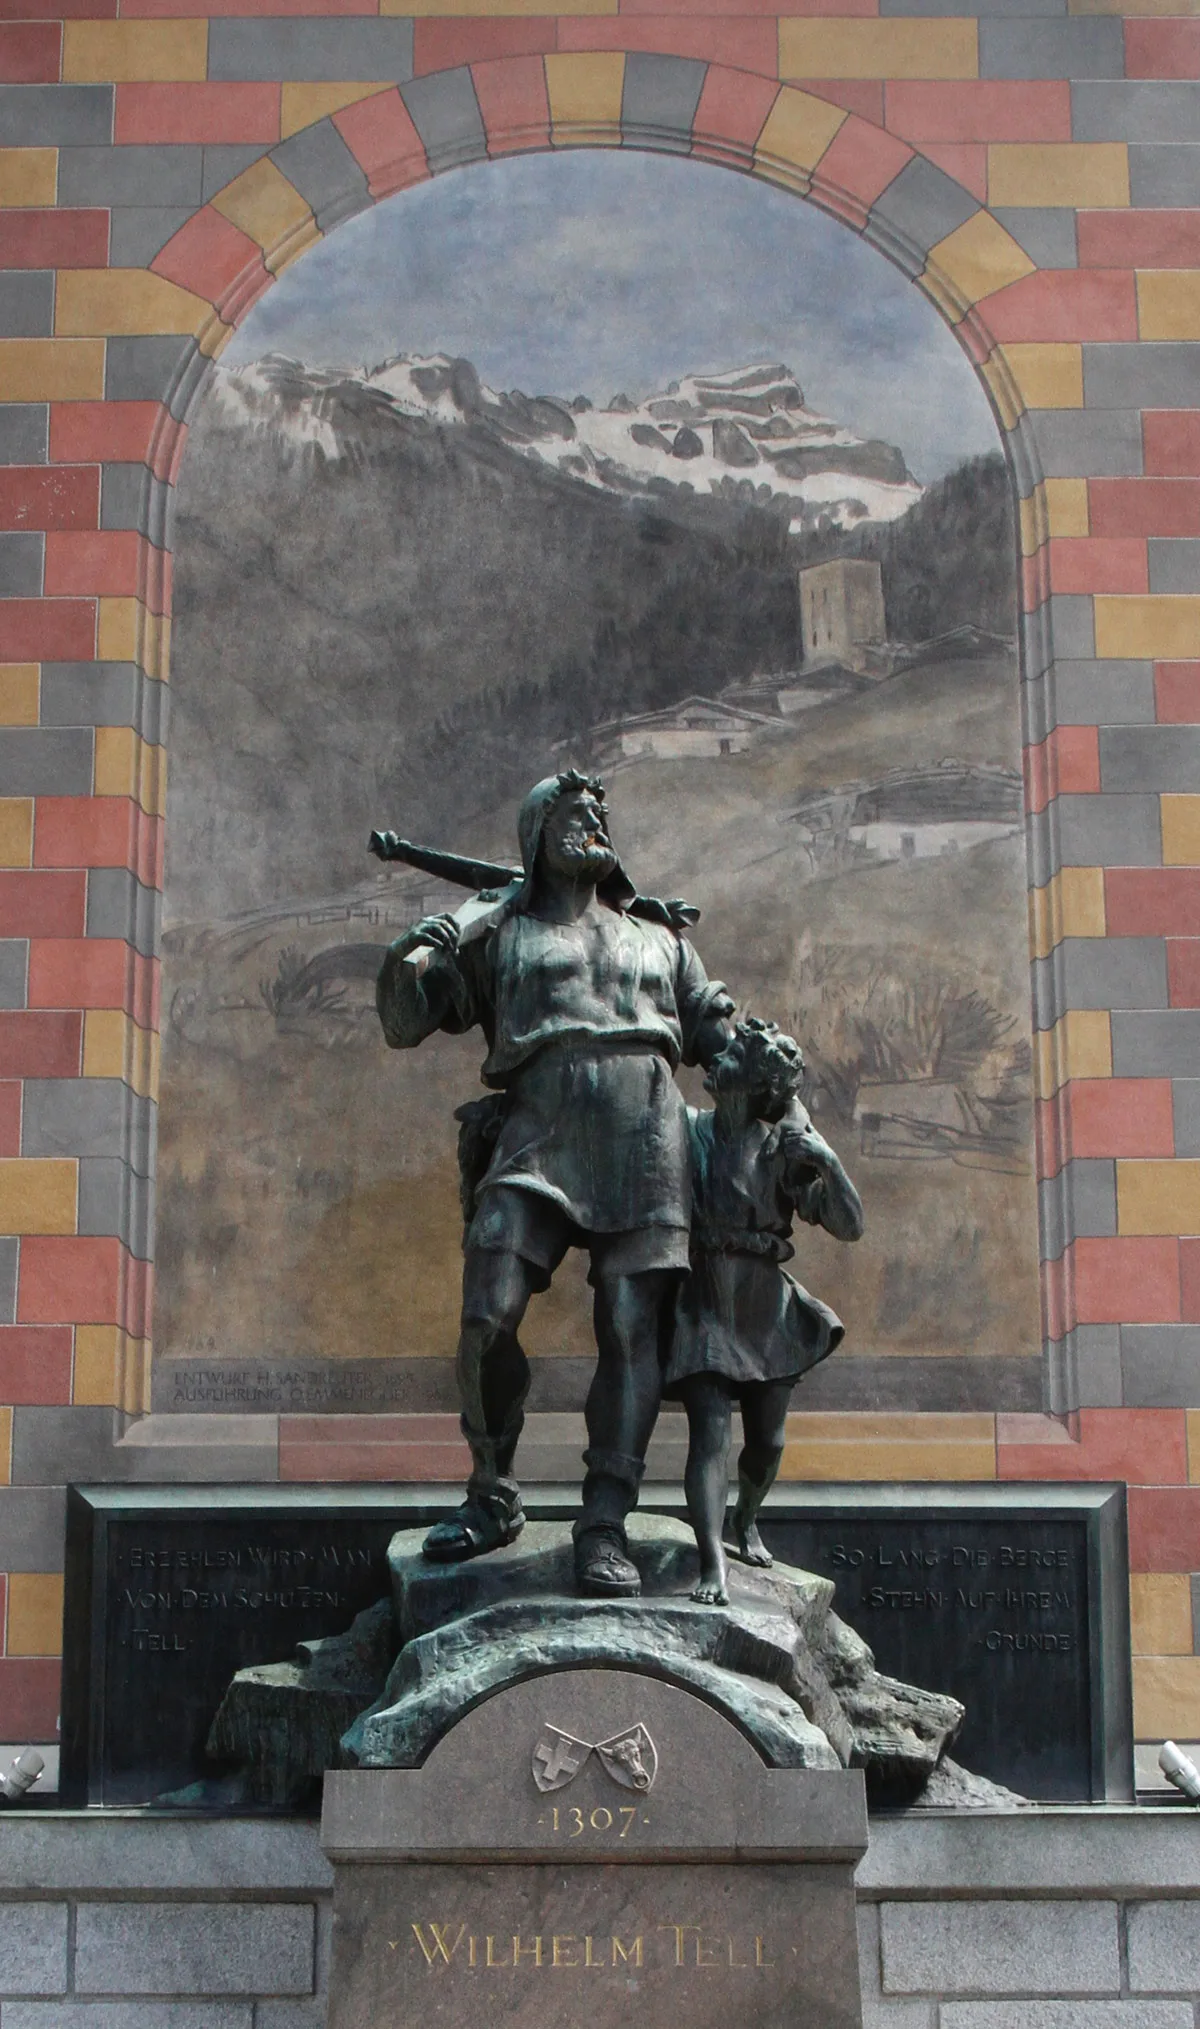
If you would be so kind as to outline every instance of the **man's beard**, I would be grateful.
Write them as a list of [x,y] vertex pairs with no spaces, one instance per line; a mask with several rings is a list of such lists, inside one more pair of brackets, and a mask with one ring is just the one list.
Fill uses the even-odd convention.
[[562,840],[554,857],[560,860],[562,873],[573,879],[586,881],[596,887],[613,872],[617,864],[616,854],[610,845]]

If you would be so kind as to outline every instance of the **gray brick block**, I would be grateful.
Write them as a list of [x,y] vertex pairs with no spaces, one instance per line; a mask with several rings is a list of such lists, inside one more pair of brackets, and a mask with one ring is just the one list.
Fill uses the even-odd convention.
[[17,1278],[19,1254],[19,1240],[13,1236],[3,1236],[0,1240],[0,1324],[15,1323]]
[[121,1079],[27,1079],[23,1092],[23,1151],[30,1156],[70,1156],[113,1157],[129,1163],[140,1176],[153,1174],[153,1141],[156,1109],[152,1099],[137,1096]]
[[[193,339],[183,336],[139,336],[108,339],[106,351],[105,393],[109,400],[146,399],[161,400],[181,385],[189,365],[198,354]],[[172,413],[178,412],[173,401]]]
[[1090,595],[1059,595],[1052,596],[1048,602],[1049,639],[1055,655],[1071,659],[1088,659],[1094,657],[1095,647],[1093,601]]
[[92,1236],[118,1237],[138,1260],[150,1260],[153,1254],[155,1191],[153,1179],[135,1174],[124,1161],[114,1158],[85,1158],[79,1163],[78,1232]]
[[174,514],[174,490],[155,477],[148,467],[141,463],[108,463],[102,468],[101,489],[101,526],[106,529],[137,529],[160,547],[169,548],[173,542]]
[[1102,727],[1098,738],[1103,791],[1128,791],[1185,792],[1200,791],[1200,726],[1166,724],[1150,726]]
[[1063,940],[1050,957],[1034,962],[1035,995],[1040,1013],[1053,1008],[1055,1018],[1067,1009],[1164,1008],[1168,1001],[1165,940],[1158,938],[1095,938]]
[[58,202],[71,206],[198,206],[202,200],[202,149],[198,146],[122,145],[118,147],[65,146],[59,153]]
[[1024,80],[1061,78],[1074,79],[1120,79],[1124,72],[1124,47],[1121,21],[1098,16],[1057,20],[985,20],[980,23],[979,52],[979,77]]
[[958,184],[925,158],[919,156],[907,164],[872,207],[868,220],[867,237],[876,237],[895,254],[906,271],[913,275],[921,272],[928,250],[966,221],[979,208],[976,201]]
[[0,752],[0,795],[88,795],[92,790],[93,734],[87,730],[40,727],[7,728]]
[[[971,11],[982,19],[990,17],[1022,17],[1061,16],[1067,13],[1067,0],[978,0],[978,4],[973,0]],[[962,13],[962,0],[881,0],[880,15],[885,16],[953,17]]]
[[1200,397],[1200,343],[1144,341],[1137,344],[1098,342],[1082,346],[1085,402],[1100,409],[1169,408],[1192,406]]
[[413,32],[410,20],[361,18],[253,20],[225,17],[210,21],[208,72],[209,80],[317,81],[338,80],[403,82],[411,78],[413,65]]
[[[0,598],[38,598],[42,593],[45,538],[40,532],[0,532]],[[3,609],[0,605],[0,632],[3,632]]]
[[[1175,1080],[1172,1087],[1175,1151],[1177,1155],[1187,1157],[1200,1156],[1200,1077],[1182,1077]],[[1193,1068],[1200,1069],[1200,1063]]]
[[1076,221],[1074,211],[1048,207],[1044,208],[995,208],[996,218],[1038,266],[1060,269],[1077,266]]
[[28,939],[0,939],[0,1009],[23,1009],[27,1003],[28,957]]
[[1137,476],[1143,469],[1141,417],[1136,407],[1119,410],[1102,408],[1097,409],[1032,411],[1029,417],[1041,469],[1046,477]]
[[1129,1971],[1129,1986],[1133,1993],[1149,1992],[1194,1994],[1200,1991],[1200,1927],[1197,1902],[1181,1900],[1131,1904],[1127,1915]]
[[1059,2001],[983,2002],[951,2003],[942,2008],[940,2016],[941,2029],[1194,2029],[1190,2004],[1167,2001]]
[[41,146],[78,143],[108,144],[112,141],[114,87],[110,84],[29,84],[21,85],[0,85],[0,146]]
[[[1142,144],[1194,144],[1200,131],[1200,83],[1153,80],[1124,80],[1110,83],[1080,82],[1072,85],[1072,130],[1075,141],[1123,141]],[[1086,80],[1102,73],[1077,70],[1068,74]],[[1121,24],[1115,19],[1106,25],[1119,32]],[[1120,78],[1120,68],[1106,73],[1112,79]]]
[[331,120],[325,120],[295,135],[272,151],[272,159],[310,205],[321,230],[365,208],[369,201],[366,178]]
[[113,210],[110,219],[110,263],[125,267],[148,266],[167,243],[192,215],[192,207],[132,206]]
[[1188,1325],[1120,1326],[1124,1403],[1134,1407],[1194,1407],[1200,1400],[1200,1326]]
[[[1156,594],[1174,594],[1193,595],[1200,594],[1200,539],[1172,539],[1153,537],[1148,542],[1150,592]],[[1200,371],[1198,369],[1196,387],[1200,398]]]
[[1058,864],[1063,865],[1151,866],[1161,864],[1161,836],[1158,797],[1150,795],[1059,795],[1054,806],[1058,832]]
[[469,70],[464,67],[420,78],[401,87],[401,95],[416,127],[432,170],[437,171],[486,156],[486,142],[482,119]]
[[1052,682],[1052,719],[1055,724],[1149,725],[1155,722],[1155,702],[1153,665],[1150,661],[1074,659],[1063,658],[1055,661]]
[[43,724],[58,726],[128,725],[140,730],[147,740],[159,745],[164,735],[167,706],[167,684],[145,676],[133,663],[88,662],[43,664],[41,680],[41,712]]
[[6,2002],[0,2017],[4,2029],[254,2029],[252,2002],[211,2003],[207,2002],[58,2000],[54,2002]]
[[231,144],[213,144],[203,148],[202,198],[206,202],[224,188],[247,168],[269,151],[263,145]]
[[1172,145],[1130,145],[1129,152],[1131,201],[1134,206],[1148,208],[1190,207],[1200,202],[1200,146]]
[[0,403],[0,464],[40,464],[48,462],[48,404]]
[[11,1571],[58,1571],[63,1566],[65,1519],[65,1484],[58,1475],[49,1484],[0,1487],[0,1569]]
[[1113,1014],[1111,1025],[1114,1075],[1191,1078],[1200,1062],[1200,1010],[1168,1009],[1159,1011],[1118,1011]]
[[1122,1407],[1122,1385],[1119,1331],[1117,1326],[1078,1326],[1062,1340],[1051,1345],[1048,1362],[1046,1409],[1055,1414],[1069,1413],[1080,1407]]
[[1055,1260],[1076,1237],[1110,1237],[1116,1234],[1115,1164],[1109,1159],[1078,1158],[1068,1162],[1055,1178],[1042,1180],[1039,1186],[1040,1229],[1043,1243],[1042,1259]]
[[[116,1444],[120,1425],[113,1409],[106,1407],[17,1407],[13,1409],[11,1469],[13,1487],[37,1488],[53,1482],[124,1481],[136,1475],[137,1457],[123,1453]],[[135,1983],[125,1990],[137,1992],[146,1990]]]
[[1116,1903],[1104,1902],[1038,1902],[1027,1900],[993,1900],[973,1904],[947,1901],[882,1904],[881,1923],[884,1992],[951,1996],[965,1994],[1117,1994],[1120,1981]]
[[0,1994],[63,1994],[67,1984],[67,1937],[68,1911],[65,1903],[33,1902],[0,1905]]
[[692,127],[706,73],[706,63],[693,59],[633,52],[626,57],[621,118],[626,139],[651,136],[658,146],[685,152],[690,148]]
[[155,956],[159,949],[162,899],[160,892],[141,884],[130,870],[119,868],[93,868],[88,874],[86,925],[86,935],[102,938],[126,938],[142,956]]
[[49,335],[53,329],[54,301],[54,276],[51,271],[31,270],[0,271],[0,337],[24,337]]
[[75,1984],[77,1992],[174,1995],[301,1994],[313,1991],[314,1913],[312,1905],[276,1903],[266,1907],[220,1904],[81,1904],[77,1911]]

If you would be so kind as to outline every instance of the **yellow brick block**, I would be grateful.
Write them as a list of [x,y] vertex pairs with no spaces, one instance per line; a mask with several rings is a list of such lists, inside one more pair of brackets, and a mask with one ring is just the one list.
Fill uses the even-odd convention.
[[1006,230],[988,212],[981,210],[936,245],[927,256],[927,269],[945,277],[965,304],[972,304],[1033,272],[1036,265]]
[[1165,794],[1160,799],[1163,857],[1164,864],[1182,866],[1200,866],[1200,794]]
[[1110,1018],[1108,1012],[1093,1010],[1070,1010],[1051,1029],[1037,1032],[1034,1037],[1034,1074],[1036,1095],[1047,1099],[1071,1078],[1107,1078],[1112,1076],[1112,1062]]
[[1200,1235],[1200,1160],[1149,1161],[1117,1160],[1118,1233],[1122,1235]]
[[30,208],[55,205],[57,198],[58,153],[57,148],[1,148],[0,153],[0,207]]
[[1101,868],[1066,868],[1055,875],[1045,887],[1031,891],[1032,956],[1043,959],[1066,937],[1096,938],[1106,936],[1103,872]]
[[34,725],[38,723],[40,704],[40,666],[36,664],[0,664],[0,725]]
[[1098,595],[1094,602],[1096,655],[1101,658],[1134,659],[1192,660],[1200,658],[1200,595]]
[[801,180],[806,188],[811,170],[816,166],[848,115],[844,110],[809,94],[784,87],[779,91],[756,144],[755,165],[769,174],[778,167],[805,172]]
[[147,269],[60,270],[57,276],[55,330],[59,336],[171,334],[192,335],[212,319],[212,306],[203,299]]
[[140,1096],[157,1097],[160,1048],[160,1038],[156,1032],[139,1028],[122,1010],[94,1009],[84,1013],[83,1076],[122,1079]]
[[214,207],[262,247],[266,266],[276,274],[320,235],[310,208],[298,191],[268,157],[261,157],[212,200]]
[[999,349],[1021,393],[1024,406],[1030,409],[1083,407],[1082,347],[1078,344],[1063,342],[1008,343]]
[[1044,482],[1039,482],[1030,494],[1020,499],[1018,503],[1018,522],[1021,556],[1033,556],[1049,536],[1049,524]]
[[1123,143],[993,143],[987,148],[988,201],[991,206],[1051,207],[1116,207],[1129,205],[1130,195],[1127,149]]
[[1136,276],[1140,335],[1143,340],[1193,340],[1200,337],[1200,270],[1140,270]]
[[[425,18],[459,17],[546,16],[546,0],[380,0],[380,15]],[[620,0],[571,0],[571,14],[582,16],[616,15]]]
[[1130,1575],[1131,1629],[1133,1654],[1141,1656],[1189,1655],[1193,1653],[1193,1636],[1190,1580],[1187,1574],[1136,1573]]
[[160,679],[165,676],[169,652],[170,621],[166,617],[150,613],[138,598],[127,596],[113,597],[105,596],[98,601],[98,657],[103,660],[136,661],[149,676]]
[[1137,1658],[1133,1662],[1134,1726],[1136,1739],[1159,1742],[1166,1738],[1193,1739],[1200,1737],[1200,1656]]
[[0,1230],[7,1234],[54,1235],[74,1234],[76,1228],[77,1182],[77,1161],[73,1158],[0,1158]]
[[782,79],[845,78],[943,80],[978,76],[977,23],[973,18],[943,18],[932,21],[913,19],[835,19],[785,18],[779,23],[779,66]]
[[135,1414],[148,1407],[147,1396],[149,1342],[132,1338],[115,1326],[76,1326],[71,1401],[77,1406],[114,1406]]
[[[1024,401],[1000,349],[996,348],[980,366],[979,370],[993,398],[1002,427],[1009,431],[1015,427],[1024,411]],[[963,314],[962,305],[948,288],[941,285],[928,270],[918,280],[918,284],[934,303],[940,313],[952,324],[961,321]]]
[[553,141],[568,140],[576,143],[586,140],[601,144],[615,144],[619,139],[625,58],[622,52],[600,52],[548,54],[544,62]]
[[132,796],[152,815],[161,815],[165,792],[165,750],[142,741],[132,729],[120,727],[96,728],[94,770],[94,794]]
[[8,402],[103,398],[105,350],[103,340],[55,338],[25,339],[0,339],[0,385]]
[[62,1653],[63,1580],[62,1573],[14,1572],[8,1576],[7,1654],[19,1656],[56,1656]]
[[207,21],[200,18],[186,19],[68,20],[64,23],[62,68],[64,82],[203,81],[207,74]]
[[33,820],[33,798],[0,798],[0,867],[29,867],[32,862]]
[[1086,536],[1090,531],[1087,483],[1085,479],[1056,478],[1043,481],[1050,536]]
[[281,95],[281,138],[285,138],[345,107],[394,88],[391,84],[384,82],[325,82],[321,83],[283,83]]
[[1186,1415],[1189,1482],[1200,1483],[1200,1410],[1187,1410]]
[[945,1480],[958,1481],[996,1478],[994,1417],[974,1414],[880,1415],[862,1412],[789,1415],[780,1478],[786,1480],[855,1481]]

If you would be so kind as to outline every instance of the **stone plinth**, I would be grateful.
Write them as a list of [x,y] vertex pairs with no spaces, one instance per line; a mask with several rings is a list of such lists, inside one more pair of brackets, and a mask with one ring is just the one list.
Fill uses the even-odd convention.
[[859,2029],[861,2019],[852,1870],[868,1844],[863,1779],[858,1771],[769,1767],[735,1723],[681,1687],[632,1670],[610,1668],[539,1673],[477,1704],[440,1740],[421,1768],[339,1771],[326,1776],[322,1843],[336,1870],[329,2029],[468,2029],[482,2014],[515,2029],[622,2029],[635,2014],[641,2029],[727,2029],[731,2019],[750,2029]]

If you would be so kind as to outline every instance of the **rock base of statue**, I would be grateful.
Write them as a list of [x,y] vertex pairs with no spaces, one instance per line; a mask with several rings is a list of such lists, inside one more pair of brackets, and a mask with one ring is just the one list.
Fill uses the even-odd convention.
[[853,1870],[868,1841],[862,1773],[812,1766],[771,1767],[727,1711],[660,1675],[612,1667],[539,1671],[484,1698],[440,1734],[422,1766],[329,1773],[325,1783],[322,1843],[336,1870],[328,2029],[454,2029],[491,2015],[513,2029],[622,2029],[635,2018],[641,2029],[727,2029],[731,2019],[762,2029],[861,2029]]

